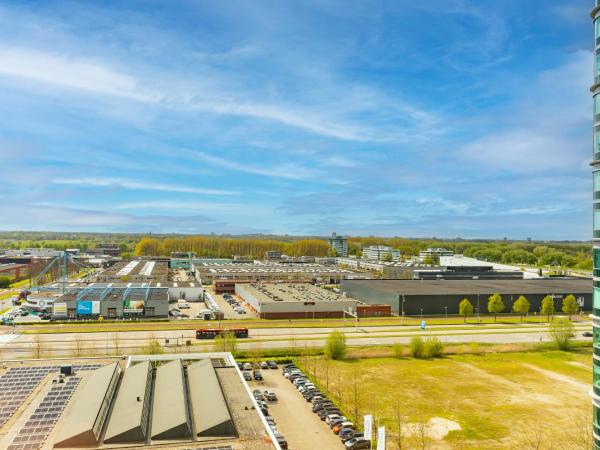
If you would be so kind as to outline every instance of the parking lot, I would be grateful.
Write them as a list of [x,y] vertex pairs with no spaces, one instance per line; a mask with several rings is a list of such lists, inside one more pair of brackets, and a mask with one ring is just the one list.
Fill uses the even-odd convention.
[[212,289],[207,289],[207,290],[215,300],[221,310],[224,314],[224,319],[233,319],[254,318],[258,317],[246,303],[242,301],[240,297],[236,295],[232,295],[235,300],[246,310],[246,314],[239,314],[234,310],[232,305],[227,302],[222,295],[217,294],[216,295]]
[[277,429],[287,440],[289,449],[294,450],[343,450],[344,446],[339,439],[318,416],[311,411],[312,404],[306,401],[294,386],[282,374],[281,368],[274,370],[261,370],[264,380],[260,382],[254,381],[249,382],[250,389],[257,389],[274,391],[279,399],[275,402],[270,402],[269,413],[275,420]]

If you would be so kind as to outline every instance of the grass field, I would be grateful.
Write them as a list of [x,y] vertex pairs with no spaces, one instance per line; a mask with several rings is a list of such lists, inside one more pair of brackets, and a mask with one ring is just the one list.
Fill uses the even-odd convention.
[[[299,363],[342,408],[350,418],[370,413],[388,429],[388,449],[397,449],[398,416],[402,425],[402,448],[459,449],[589,449],[591,444],[591,402],[588,394],[591,384],[591,349],[581,349],[571,352],[551,351],[470,355],[454,355],[439,359],[427,360],[383,358],[355,359],[341,362],[312,357],[300,358]],[[461,428],[447,432],[454,427]]]

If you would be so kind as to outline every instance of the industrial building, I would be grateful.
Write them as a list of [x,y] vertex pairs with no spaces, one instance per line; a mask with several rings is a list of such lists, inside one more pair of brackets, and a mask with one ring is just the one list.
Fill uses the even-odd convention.
[[131,260],[133,261],[121,261],[109,267],[97,275],[96,281],[109,283],[114,282],[134,282],[138,283],[151,282],[164,282],[168,281],[168,262],[164,261]]
[[125,318],[134,319],[168,318],[169,306],[169,288],[129,284],[120,286],[100,284],[93,284],[71,288],[57,299],[54,302],[52,310],[52,320],[96,320],[101,316],[106,319],[121,319]]
[[353,274],[350,270],[342,269],[337,267],[306,263],[302,264],[257,262],[251,263],[210,264],[206,263],[195,266],[198,277],[206,284],[211,284],[215,281],[224,280],[247,281],[255,282],[260,281],[272,282],[279,281],[301,281],[317,283],[337,284],[344,278]]
[[[344,317],[345,312],[355,312],[359,303],[355,299],[351,299],[325,289],[309,284],[293,283],[283,283],[279,284],[236,284],[235,291],[261,318],[270,319],[317,318],[337,318]],[[390,315],[390,310],[385,308],[369,307],[363,304],[360,317],[366,317],[370,315]]]
[[552,279],[520,280],[371,280],[343,280],[339,289],[350,297],[371,304],[390,304],[393,314],[420,315],[458,314],[458,303],[466,297],[473,305],[476,313],[487,314],[487,305],[488,297],[496,292],[502,295],[506,312],[512,312],[512,305],[520,295],[526,296],[531,305],[531,313],[539,311],[542,298],[547,295],[551,295],[555,298],[556,310],[560,310],[561,301],[564,296],[571,294],[575,296],[584,310],[592,310],[592,287],[589,280],[581,279]]
[[362,257],[367,260],[372,261],[400,261],[401,257],[400,251],[388,246],[376,245],[378,246],[370,246],[363,248],[362,253]]
[[153,447],[176,449],[198,448],[203,450],[214,449],[240,450],[245,449],[270,450],[279,449],[273,433],[260,413],[256,402],[243,380],[234,359],[229,353],[192,353],[183,355],[137,355],[126,358],[97,359],[91,364],[77,358],[75,364],[62,365],[52,360],[29,363],[9,363],[0,369],[0,438],[0,448],[14,450],[65,448],[107,449]]
[[419,252],[419,257],[422,258],[432,257],[433,258],[438,258],[442,256],[454,256],[454,251],[443,248],[428,248],[425,250],[423,250]]

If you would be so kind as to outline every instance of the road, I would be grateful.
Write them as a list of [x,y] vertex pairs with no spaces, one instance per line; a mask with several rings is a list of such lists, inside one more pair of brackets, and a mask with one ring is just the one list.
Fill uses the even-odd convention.
[[[37,354],[38,347],[45,356],[70,356],[78,354],[102,354],[129,353],[138,351],[152,339],[157,339],[165,346],[167,351],[177,352],[186,347],[186,340],[191,342],[190,350],[199,351],[211,349],[213,341],[196,340],[194,330],[156,331],[125,331],[113,333],[64,333],[42,334],[19,334],[23,330],[29,330],[33,328],[24,326],[16,329],[16,337],[0,339],[0,358],[5,359],[28,357]],[[542,322],[541,326],[526,325],[520,326],[497,324],[466,327],[456,326],[433,326],[424,331],[415,326],[364,327],[354,328],[346,327],[345,331],[348,346],[384,346],[396,343],[407,344],[414,335],[427,336],[436,336],[446,343],[465,343],[469,342],[492,343],[515,343],[548,341],[547,324]],[[274,328],[252,329],[248,340],[238,339],[238,348],[246,350],[287,348],[294,347],[323,347],[327,336],[334,328],[325,327],[321,328]],[[591,322],[576,324],[577,339],[592,339],[582,337],[581,332],[591,330]],[[12,330],[5,326],[2,331],[8,336]]]

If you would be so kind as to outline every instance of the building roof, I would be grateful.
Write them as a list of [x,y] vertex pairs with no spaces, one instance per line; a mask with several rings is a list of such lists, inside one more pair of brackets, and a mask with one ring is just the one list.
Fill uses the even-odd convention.
[[352,271],[335,267],[312,263],[297,264],[287,263],[233,263],[229,264],[200,264],[195,267],[201,273],[290,273],[353,273]]
[[111,284],[94,283],[89,285],[80,285],[71,288],[60,297],[59,301],[89,300],[90,301],[103,301],[119,299],[142,300],[156,301],[168,299],[168,288],[164,287],[155,287],[148,284],[138,284],[122,285],[118,286]]
[[101,275],[105,275],[117,277],[122,277],[138,275],[145,276],[153,276],[166,275],[168,271],[168,262],[164,261],[140,260],[133,260],[131,261],[120,261],[103,271]]
[[144,407],[146,403],[146,390],[150,367],[150,361],[144,361],[129,367],[125,370],[113,408],[104,439],[107,442],[116,441],[125,437],[128,433],[139,434],[138,428],[140,427],[144,413]]
[[216,374],[211,360],[203,360],[188,366],[187,370],[188,378],[189,393],[191,404],[192,418],[195,430],[197,436],[222,436],[235,434],[235,428]]
[[174,439],[188,437],[191,435],[187,414],[184,387],[183,372],[180,360],[174,360],[170,362],[162,365],[157,368],[154,388],[154,395],[152,413],[152,424],[151,429],[152,439]]
[[120,370],[119,364],[115,362],[104,366],[88,374],[82,384],[76,389],[70,402],[71,407],[64,421],[63,426],[55,441],[55,446],[70,446],[74,447],[81,445],[85,442],[89,444],[93,437],[93,430],[96,420],[101,412],[102,406],[110,386],[113,379]]
[[558,278],[548,279],[478,280],[343,280],[342,289],[358,285],[372,290],[396,295],[400,294],[409,295],[445,295],[505,293],[512,294],[542,294],[565,293],[580,294],[593,292],[592,281],[588,279]]
[[280,302],[328,302],[347,301],[352,300],[331,291],[317,287],[311,284],[298,283],[290,284],[268,284],[262,283],[260,284],[244,284],[239,287],[241,288],[261,303]]

